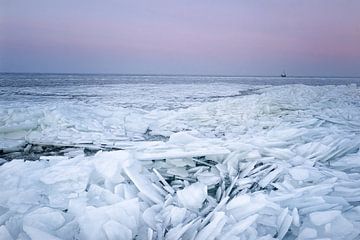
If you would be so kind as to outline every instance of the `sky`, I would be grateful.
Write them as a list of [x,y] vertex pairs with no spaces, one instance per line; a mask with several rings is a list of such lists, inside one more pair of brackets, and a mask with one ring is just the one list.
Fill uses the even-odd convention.
[[0,72],[108,73],[155,74],[205,74],[228,75],[279,75],[284,69],[289,75],[324,76],[360,76],[360,0],[180,0],[12,0],[0,0]]

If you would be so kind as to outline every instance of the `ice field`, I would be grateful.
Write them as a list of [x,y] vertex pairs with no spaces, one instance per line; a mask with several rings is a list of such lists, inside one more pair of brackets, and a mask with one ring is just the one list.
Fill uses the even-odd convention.
[[360,239],[360,96],[359,79],[252,78],[188,76],[20,75],[4,75],[0,76],[0,239],[196,239]]

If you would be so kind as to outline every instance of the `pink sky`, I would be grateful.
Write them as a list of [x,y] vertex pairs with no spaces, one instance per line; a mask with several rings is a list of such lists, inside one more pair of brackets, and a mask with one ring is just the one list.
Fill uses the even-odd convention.
[[355,75],[360,76],[360,1],[349,0],[345,1],[324,0],[302,1],[290,0],[234,1],[146,0],[137,1],[131,0],[87,1],[49,0],[0,0],[0,71],[31,72],[84,72],[139,73],[226,74],[276,75],[284,69],[292,75]]

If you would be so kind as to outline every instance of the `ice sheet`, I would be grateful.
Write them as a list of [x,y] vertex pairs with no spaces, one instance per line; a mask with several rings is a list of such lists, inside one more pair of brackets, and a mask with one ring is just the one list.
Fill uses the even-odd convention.
[[[97,100],[64,100],[72,106],[53,101],[40,101],[32,106],[31,102],[2,104],[0,119],[0,144],[5,160],[0,161],[0,238],[9,239],[191,239],[355,239],[359,239],[360,165],[360,89],[356,86],[312,86],[298,85],[257,87],[252,94],[212,99],[208,95],[220,93],[213,87],[181,85],[176,87],[169,85],[160,87],[155,85],[143,98],[126,93],[112,102],[110,98],[101,97]],[[178,93],[170,93],[175,89],[202,99],[176,105]],[[248,86],[223,84],[223,95],[232,93],[235,85],[241,90],[253,88]],[[39,155],[40,161],[23,161],[24,157]],[[99,95],[105,88],[89,88]],[[62,91],[48,88],[43,90],[53,94]],[[146,104],[152,98],[160,101],[150,106]],[[136,86],[134,91],[140,95],[142,87]],[[155,97],[166,93],[170,98]],[[32,88],[20,91],[35,92]],[[78,94],[83,90],[72,90]]]

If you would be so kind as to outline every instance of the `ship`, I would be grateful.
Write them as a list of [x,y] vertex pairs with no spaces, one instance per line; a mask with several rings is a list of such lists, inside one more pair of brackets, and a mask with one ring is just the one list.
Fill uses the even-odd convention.
[[281,77],[286,77],[287,76],[285,71],[283,71],[281,75]]

